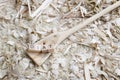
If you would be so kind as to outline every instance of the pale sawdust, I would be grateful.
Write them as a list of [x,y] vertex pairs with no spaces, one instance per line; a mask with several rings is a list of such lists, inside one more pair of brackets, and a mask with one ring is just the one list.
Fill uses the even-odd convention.
[[[17,15],[19,11],[21,6],[27,6],[27,1],[25,0],[0,0],[0,56],[0,79],[3,80],[90,80],[88,79],[95,80],[120,80],[120,41],[119,43],[120,37],[120,7],[105,15],[101,18],[95,21],[86,28],[81,30],[80,30],[72,35],[62,43],[59,45],[55,51],[45,63],[40,66],[36,66],[30,58],[26,55],[25,51],[28,46],[29,40],[29,36],[33,35],[34,39],[32,41],[34,42],[39,39],[43,38],[53,32],[66,30],[72,27],[73,27],[81,21],[91,16],[115,2],[117,1],[115,0],[90,0],[92,1],[86,0],[53,0],[50,6],[45,9],[40,16],[36,19],[32,19],[27,16],[29,16],[28,9],[27,11],[22,13],[19,17]],[[31,4],[30,5],[32,9],[32,13],[33,12],[42,4],[44,0],[31,0]],[[35,32],[32,35],[31,32]],[[17,1],[17,3],[14,2]]]

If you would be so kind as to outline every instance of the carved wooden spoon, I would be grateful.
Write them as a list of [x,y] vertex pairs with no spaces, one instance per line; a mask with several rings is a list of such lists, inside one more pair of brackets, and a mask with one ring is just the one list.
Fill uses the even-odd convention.
[[61,32],[54,33],[37,42],[36,43],[31,45],[27,50],[27,53],[30,58],[32,58],[32,59],[37,65],[41,65],[51,54],[54,50],[62,41],[75,32],[82,28],[85,28],[85,26],[99,18],[105,14],[111,11],[119,6],[120,6],[120,1],[117,1],[117,2],[107,8],[103,10],[97,14],[89,18],[81,23],[70,29],[65,31]]

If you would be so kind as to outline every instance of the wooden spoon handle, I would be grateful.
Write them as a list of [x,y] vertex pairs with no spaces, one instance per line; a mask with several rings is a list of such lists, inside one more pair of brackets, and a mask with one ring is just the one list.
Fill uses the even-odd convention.
[[[62,32],[62,33],[61,39],[62,38],[61,40],[63,40],[69,36],[70,35],[82,28],[85,28],[85,26],[99,18],[105,14],[120,6],[120,1],[117,1],[117,2],[110,6],[100,12],[89,18],[81,23],[70,29],[66,31]],[[63,37],[63,35],[64,35],[64,36]]]

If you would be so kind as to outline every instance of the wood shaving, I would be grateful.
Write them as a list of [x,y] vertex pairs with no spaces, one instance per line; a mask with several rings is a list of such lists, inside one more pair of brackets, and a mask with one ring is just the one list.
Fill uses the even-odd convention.
[[89,67],[86,63],[84,66],[85,76],[85,80],[91,80],[90,76]]

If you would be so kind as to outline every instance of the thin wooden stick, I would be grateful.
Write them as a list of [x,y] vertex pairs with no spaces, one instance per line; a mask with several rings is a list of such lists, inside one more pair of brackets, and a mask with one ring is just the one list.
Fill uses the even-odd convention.
[[[110,6],[100,12],[89,18],[81,23],[70,29],[66,31],[60,33],[63,33],[59,42],[58,43],[58,44],[70,35],[79,30],[80,29],[87,27],[85,26],[99,18],[105,14],[120,6],[120,1],[117,1],[117,2]],[[63,35],[64,35],[64,36],[63,37]]]
[[[82,28],[85,28],[85,26],[99,18],[105,14],[111,11],[119,6],[120,6],[120,1],[117,1],[116,3],[103,10],[97,14],[89,18],[83,22],[68,30],[61,32],[54,33],[50,35],[35,43],[34,45],[43,45],[44,43],[44,46],[47,46],[45,49],[48,50],[46,49],[50,49],[48,48],[46,48],[49,47],[51,44],[52,46],[49,48],[54,48],[53,49],[57,47],[62,41],[75,32]],[[46,54],[42,53],[44,54],[40,53],[42,54],[37,53],[35,54],[31,52],[26,53],[31,57],[36,64],[40,65],[52,54],[50,53]],[[33,48],[31,49],[35,49],[35,50],[37,49]],[[43,50],[41,49],[42,50],[37,50],[39,51]]]
[[40,16],[41,12],[47,8],[51,3],[53,0],[45,0],[42,4],[37,10],[32,13],[31,14],[30,2],[31,1],[27,0],[29,10],[29,14],[31,18],[35,18],[33,17],[38,16],[36,17]]

